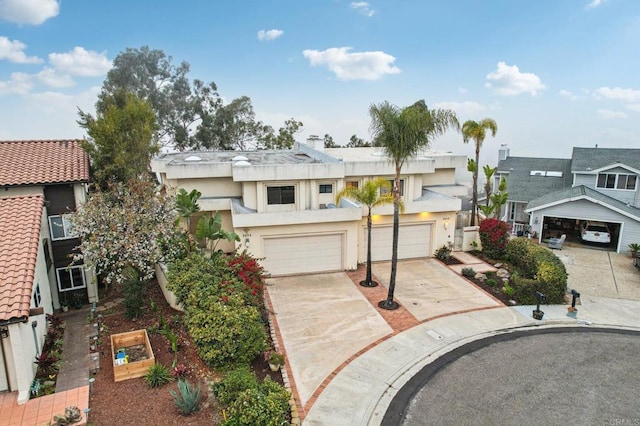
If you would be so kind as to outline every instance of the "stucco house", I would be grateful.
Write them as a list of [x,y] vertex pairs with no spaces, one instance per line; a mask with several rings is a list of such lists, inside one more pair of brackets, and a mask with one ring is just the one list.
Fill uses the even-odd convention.
[[49,231],[44,205],[45,201],[41,194],[0,197],[0,277],[0,391],[18,391],[18,403],[23,404],[29,399],[30,389],[36,370],[35,357],[40,353],[47,330],[46,314],[53,313],[53,307],[48,270],[52,259],[47,254],[43,242],[47,240]]
[[540,240],[565,234],[578,239],[581,226],[589,221],[604,222],[612,232],[610,248],[618,252],[628,251],[628,244],[640,241],[640,149],[590,148],[574,147],[571,159],[510,157],[508,146],[501,146],[495,184],[503,177],[507,180],[509,200],[503,213],[505,220],[511,223],[515,232],[529,228]]
[[[195,188],[202,193],[199,203],[204,214],[221,212],[224,230],[233,230],[241,236],[240,243],[227,243],[223,250],[245,249],[257,258],[262,258],[266,270],[274,275],[350,270],[366,260],[366,208],[344,198],[336,205],[335,195],[346,186],[359,186],[366,180],[378,177],[393,179],[394,167],[379,148],[342,148],[324,149],[322,139],[311,138],[305,143],[297,143],[293,150],[168,153],[160,155],[152,161],[152,168],[160,182],[173,190],[183,188],[188,192]],[[466,188],[455,183],[455,168],[466,167],[466,156],[426,150],[403,166],[401,188],[405,209],[400,219],[399,259],[431,256],[436,248],[453,241],[456,214],[462,201],[456,196],[466,194]],[[377,261],[390,259],[393,216],[393,205],[379,207],[373,211],[372,258]]]
[[51,260],[47,262],[49,279],[52,284],[52,299],[54,308],[59,308],[62,301],[72,302],[74,297],[84,302],[97,300],[97,286],[90,270],[81,265],[71,265],[73,253],[79,242],[70,225],[68,218],[80,204],[85,203],[89,178],[89,162],[79,140],[25,140],[21,141],[0,141],[0,197],[37,194],[43,196],[49,231],[43,239],[44,251]]

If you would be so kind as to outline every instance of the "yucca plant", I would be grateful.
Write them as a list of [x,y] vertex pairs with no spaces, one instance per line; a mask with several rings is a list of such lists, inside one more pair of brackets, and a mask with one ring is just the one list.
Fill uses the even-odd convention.
[[161,364],[157,363],[151,366],[150,366],[144,378],[146,383],[153,388],[161,386],[172,381],[173,380],[170,372],[168,368]]
[[189,415],[199,410],[200,398],[200,383],[195,387],[191,385],[189,381],[185,379],[186,380],[179,379],[177,385],[179,394],[173,390],[168,391],[173,396],[177,409],[184,415]]

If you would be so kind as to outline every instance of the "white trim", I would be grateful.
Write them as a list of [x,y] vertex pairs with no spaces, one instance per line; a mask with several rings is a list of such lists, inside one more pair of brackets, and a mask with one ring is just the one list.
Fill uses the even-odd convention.
[[[72,226],[68,219],[68,213],[63,215],[54,215],[48,216],[48,220],[51,239],[53,241],[65,240],[79,237],[77,233],[73,233]],[[62,228],[64,235],[63,237],[55,237],[54,228],[51,218],[61,218],[62,222]],[[56,224],[55,226],[58,227],[61,225]]]
[[[56,274],[57,284],[59,292],[63,292],[72,291],[78,289],[87,288],[86,281],[83,264],[78,266],[73,266],[58,268],[56,268]],[[72,287],[67,289],[62,289],[60,282],[60,271],[67,271],[72,282]],[[74,286],[71,270],[73,269],[81,269],[82,286]]]
[[573,198],[574,197],[567,198],[543,205],[529,209],[526,209],[525,212],[530,214],[536,211],[552,207],[570,202],[584,200],[589,201],[595,204],[600,205],[608,209],[635,220],[640,222],[640,217],[636,216],[624,211],[614,207],[608,204],[585,195],[583,195]]
[[615,164],[604,166],[598,169],[579,171],[573,171],[574,175],[577,173],[584,174],[596,174],[601,173],[604,171],[613,169],[619,167],[630,171],[636,174],[640,174],[640,170],[629,166],[623,163],[615,163]]

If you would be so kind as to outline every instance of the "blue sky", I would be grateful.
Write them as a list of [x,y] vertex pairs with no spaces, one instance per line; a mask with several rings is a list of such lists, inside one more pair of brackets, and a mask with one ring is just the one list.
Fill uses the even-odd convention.
[[[78,107],[91,112],[98,91],[114,57],[128,47],[150,46],[191,64],[190,77],[215,82],[226,101],[245,94],[252,99],[257,118],[277,128],[290,116],[305,123],[298,139],[329,133],[337,143],[346,143],[352,133],[369,140],[369,105],[387,100],[402,107],[424,98],[429,106],[455,109],[461,120],[492,117],[500,128],[495,138],[488,137],[483,146],[482,163],[496,161],[499,144],[509,144],[512,156],[569,157],[573,146],[638,147],[640,131],[640,1],[634,0],[372,0],[366,3],[337,0],[228,1],[0,0],[0,139],[75,138],[85,135],[76,123]],[[471,156],[472,150],[456,132],[433,141],[433,147]]]

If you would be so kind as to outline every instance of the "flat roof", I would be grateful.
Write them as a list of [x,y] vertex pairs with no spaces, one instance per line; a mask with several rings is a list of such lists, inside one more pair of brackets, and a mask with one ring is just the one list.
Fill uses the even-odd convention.
[[194,151],[174,153],[166,153],[158,155],[156,159],[161,161],[165,161],[169,164],[200,164],[229,163],[234,162],[233,158],[244,157],[249,164],[254,165],[302,164],[320,163],[322,162],[300,151],[288,150],[263,150],[261,151]]
[[[384,153],[383,148],[377,147],[355,147],[353,148],[325,148],[324,152],[329,155],[347,162],[364,162],[368,161],[373,162],[388,161],[388,157]],[[449,151],[441,151],[428,149],[422,151],[416,156],[414,160],[418,160],[441,156],[452,156],[457,155]]]

